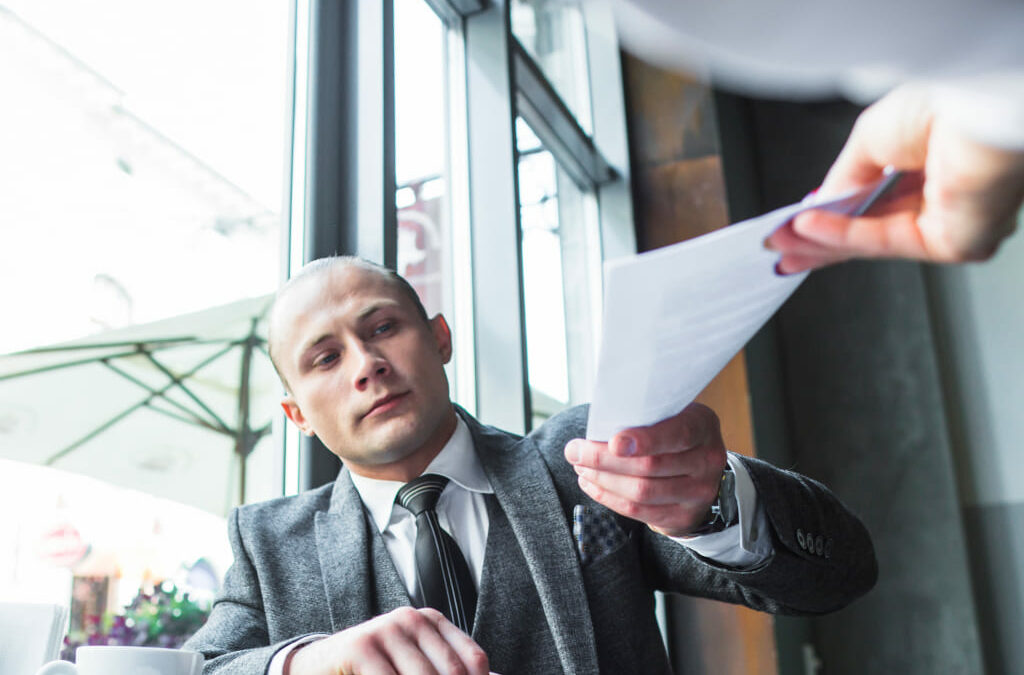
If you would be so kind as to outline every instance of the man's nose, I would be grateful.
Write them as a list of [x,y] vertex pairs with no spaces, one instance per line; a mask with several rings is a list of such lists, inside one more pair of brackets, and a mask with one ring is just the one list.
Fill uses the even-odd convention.
[[354,383],[357,390],[364,390],[375,380],[382,378],[390,373],[390,366],[387,360],[374,349],[364,344],[359,344],[354,350],[358,363],[354,375]]

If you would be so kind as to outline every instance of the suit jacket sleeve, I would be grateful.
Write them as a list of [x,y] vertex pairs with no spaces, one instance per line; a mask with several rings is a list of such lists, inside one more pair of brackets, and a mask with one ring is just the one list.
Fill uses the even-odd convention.
[[646,574],[657,588],[740,603],[759,610],[787,614],[819,614],[838,610],[872,588],[877,578],[877,565],[870,537],[865,527],[825,486],[804,476],[777,468],[763,461],[742,457],[767,514],[774,552],[763,564],[751,569],[733,570],[702,558],[643,526],[636,531]]
[[183,647],[201,652],[206,660],[204,675],[226,675],[230,674],[249,675],[266,673],[274,654],[286,645],[304,636],[298,636],[276,644],[269,644],[265,610],[256,572],[243,540],[239,523],[239,509],[232,510],[228,518],[229,539],[235,561],[226,573],[222,589],[215,602],[210,617],[205,624]]
[[[653,532],[644,524],[613,513],[635,552],[645,587],[742,604],[761,611],[788,614],[819,614],[837,610],[867,592],[877,580],[877,566],[870,536],[862,523],[824,485],[796,473],[781,470],[765,462],[742,457],[766,512],[775,551],[766,561],[752,569],[731,569],[706,559],[666,537]],[[603,510],[579,489],[574,472],[562,454],[566,442],[585,433],[587,406],[581,406],[556,415],[532,435],[551,471],[570,520],[574,504],[587,504]],[[822,543],[820,554],[815,544],[820,534]]]

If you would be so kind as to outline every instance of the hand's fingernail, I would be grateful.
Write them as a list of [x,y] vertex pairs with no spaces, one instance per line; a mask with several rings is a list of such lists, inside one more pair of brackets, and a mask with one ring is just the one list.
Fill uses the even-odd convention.
[[565,458],[571,463],[575,463],[579,461],[580,457],[580,452],[577,441],[574,440],[569,442],[566,446],[565,451]]
[[632,437],[626,436],[619,444],[619,453],[626,456],[631,456],[636,454],[637,448],[636,440]]

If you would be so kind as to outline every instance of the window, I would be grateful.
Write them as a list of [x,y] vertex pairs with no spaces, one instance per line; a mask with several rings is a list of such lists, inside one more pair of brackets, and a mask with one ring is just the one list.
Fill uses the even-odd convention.
[[448,198],[448,127],[446,120],[445,28],[441,20],[423,0],[395,0],[395,97],[396,141],[397,271],[408,279],[420,296],[429,314],[433,315],[444,308],[443,281],[449,264],[447,242],[450,236]]
[[453,331],[454,355],[449,369],[453,398],[473,408],[472,300],[467,281],[470,276],[466,204],[465,109],[464,87],[457,86],[464,78],[461,30],[446,24],[424,0],[396,0],[394,21],[395,87],[395,156],[397,225],[396,270],[412,283],[430,316],[442,312]]
[[[310,132],[304,142],[310,209],[302,216],[308,245],[301,248],[306,259],[342,251],[393,264],[413,282],[429,311],[443,311],[453,326],[454,343],[453,398],[487,422],[520,432],[563,406],[588,399],[598,335],[602,256],[634,251],[629,194],[621,82],[611,14],[606,4],[520,1],[493,4],[469,0],[397,0],[392,4],[311,5]],[[593,85],[588,74],[594,64],[608,72]],[[314,483],[333,479],[332,465]]]
[[512,32],[540,68],[571,111],[580,126],[588,133],[593,132],[586,37],[583,14],[579,2],[540,0],[512,0],[511,5]]
[[[138,594],[191,590],[193,598],[208,601],[229,561],[223,516],[235,504],[281,494],[280,452],[269,422],[279,390],[256,333],[245,343],[280,276],[289,10],[287,3],[227,1],[212,5],[191,0],[162,8],[121,0],[85,3],[11,0],[0,6],[0,81],[7,102],[0,110],[0,238],[0,315],[5,317],[0,354],[73,341],[116,342],[135,355],[92,362],[87,373],[70,364],[79,355],[96,356],[99,350],[61,347],[38,356],[0,359],[0,510],[20,516],[0,523],[0,597],[72,604],[72,640],[82,640],[88,631],[110,634],[115,616]],[[218,347],[192,338],[213,335],[231,316],[240,319],[239,345]],[[20,363],[63,362],[46,373],[11,378]],[[242,354],[246,354],[250,387],[240,384]],[[168,645],[181,637],[163,633]]]
[[579,188],[521,117],[517,122],[518,172],[528,381],[531,399],[531,419],[534,426],[568,405],[586,402],[592,382],[599,326],[591,303],[599,302],[600,247],[596,230],[596,208],[593,194]]

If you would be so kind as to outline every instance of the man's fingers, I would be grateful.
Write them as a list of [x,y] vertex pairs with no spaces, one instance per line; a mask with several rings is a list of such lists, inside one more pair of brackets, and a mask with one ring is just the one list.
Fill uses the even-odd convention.
[[694,403],[675,416],[651,426],[628,429],[613,436],[610,443],[604,443],[575,439],[566,444],[565,458],[576,467],[623,476],[665,478],[706,475],[720,472],[726,459],[717,416],[706,406]]
[[483,650],[468,636],[436,610],[427,608],[412,611],[417,612],[419,621],[413,622],[413,636],[417,647],[429,661],[437,672],[443,675],[486,675],[489,671],[487,657]]
[[566,446],[566,457],[574,466],[631,476],[667,477],[691,475],[704,469],[704,461],[694,453],[682,452],[622,457],[609,451],[607,444],[579,439],[575,439]]
[[703,477],[685,476],[677,476],[660,478],[640,477],[597,471],[583,467],[576,467],[577,474],[585,481],[595,486],[608,495],[640,505],[680,504],[690,501],[697,503],[713,499],[715,495],[702,487],[708,482]]
[[486,675],[490,672],[488,659],[486,654],[480,646],[456,626],[442,616],[436,624],[440,635],[447,643],[454,652],[468,675]]
[[651,426],[628,429],[615,435],[608,444],[577,440],[567,443],[565,454],[577,473],[580,488],[595,501],[620,514],[645,523],[658,532],[675,536],[688,532],[705,517],[709,506],[717,494],[722,472],[727,461],[717,415],[709,408],[694,402],[676,415]]
[[[443,675],[453,672],[450,665],[456,662],[447,657],[445,643],[436,631],[410,630],[406,626],[390,632],[386,632],[380,642],[380,647],[387,657],[391,666],[398,675]],[[451,652],[451,648],[447,648],[447,652]]]
[[627,429],[614,435],[608,446],[616,455],[629,457],[655,455],[678,452],[699,447],[717,441],[720,446],[720,435],[718,418],[710,408],[698,403],[692,403],[679,413],[650,426]]
[[624,516],[645,523],[657,531],[673,536],[678,536],[692,530],[695,525],[702,521],[707,511],[708,505],[714,498],[714,494],[708,492],[703,499],[696,499],[696,492],[691,492],[689,498],[677,496],[671,503],[651,503],[639,502],[616,493],[595,482],[591,482],[581,476],[579,482],[581,488],[591,499]]
[[435,610],[402,607],[334,635],[296,653],[290,668],[297,675],[342,672],[363,675],[487,675],[489,671],[486,654],[474,641]]

